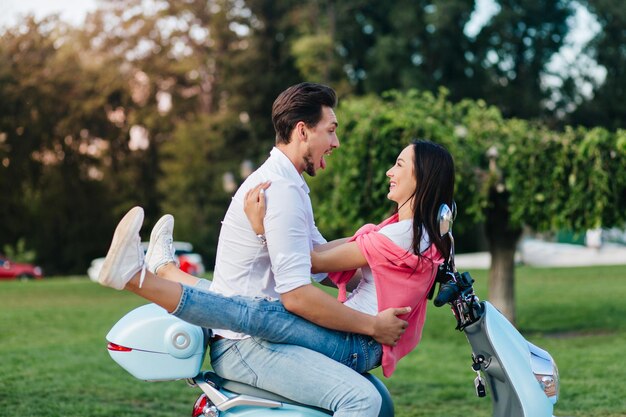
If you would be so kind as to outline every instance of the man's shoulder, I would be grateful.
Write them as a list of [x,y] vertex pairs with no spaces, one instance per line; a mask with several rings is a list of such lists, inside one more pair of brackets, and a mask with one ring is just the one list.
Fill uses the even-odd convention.
[[270,181],[271,183],[270,187],[265,192],[269,194],[276,193],[289,193],[298,192],[302,187],[291,179],[278,175],[270,175],[260,172],[256,172],[249,176],[242,184],[240,188],[242,192],[246,192],[250,189],[266,181]]
[[273,180],[269,188],[265,191],[267,207],[268,211],[283,211],[287,209],[292,210],[298,208],[304,209],[306,206],[305,202],[306,198],[306,194],[302,188],[302,187],[286,179],[280,179],[276,180]]

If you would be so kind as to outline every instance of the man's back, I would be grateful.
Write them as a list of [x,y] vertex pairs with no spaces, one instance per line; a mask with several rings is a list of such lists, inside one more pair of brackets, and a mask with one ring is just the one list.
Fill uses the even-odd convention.
[[[278,299],[280,294],[310,283],[310,260],[309,253],[313,245],[326,242],[315,227],[306,183],[286,156],[278,149],[274,147],[268,160],[244,182],[234,196],[223,221],[219,239],[213,282],[211,290],[228,296],[239,295]],[[267,191],[267,200],[266,233],[268,240],[267,246],[262,244],[253,231],[243,210],[243,200],[247,191],[258,184],[268,180],[273,183]],[[241,338],[243,335],[221,330],[216,334],[231,338]]]

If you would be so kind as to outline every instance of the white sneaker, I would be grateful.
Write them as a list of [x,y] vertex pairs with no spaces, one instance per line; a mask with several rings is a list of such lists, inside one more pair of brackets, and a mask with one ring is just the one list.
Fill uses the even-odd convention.
[[121,220],[115,230],[110,248],[107,254],[98,278],[100,284],[116,289],[122,290],[134,275],[139,272],[144,268],[144,254],[139,233],[144,219],[144,210],[140,207],[133,207]]
[[146,254],[146,262],[148,270],[155,274],[160,267],[168,263],[176,263],[175,252],[173,245],[173,238],[174,218],[171,214],[166,214],[158,220],[151,233],[149,245]]

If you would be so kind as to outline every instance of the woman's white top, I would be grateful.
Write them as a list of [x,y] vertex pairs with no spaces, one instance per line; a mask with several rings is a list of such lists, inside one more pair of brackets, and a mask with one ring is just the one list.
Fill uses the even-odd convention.
[[[345,305],[356,310],[367,314],[374,315],[378,314],[378,308],[376,288],[374,279],[371,268],[368,265],[361,268],[362,274],[362,278],[355,290],[348,296]],[[384,226],[377,232],[386,236],[401,248],[412,252],[413,226],[413,219],[408,219]],[[424,228],[420,245],[420,253],[424,252],[431,245],[428,234]]]

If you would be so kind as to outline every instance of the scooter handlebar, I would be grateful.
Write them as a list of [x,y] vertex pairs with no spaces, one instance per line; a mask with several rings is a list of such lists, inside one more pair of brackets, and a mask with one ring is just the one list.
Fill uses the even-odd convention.
[[434,303],[437,308],[451,302],[463,294],[463,296],[473,292],[473,286],[474,280],[467,271],[460,274],[456,272],[452,273],[445,273],[451,278],[445,282],[441,283],[438,294],[435,298]]
[[436,307],[440,307],[450,302],[458,297],[459,293],[459,288],[456,282],[451,280],[441,284],[439,291],[437,295],[434,300],[434,304]]

